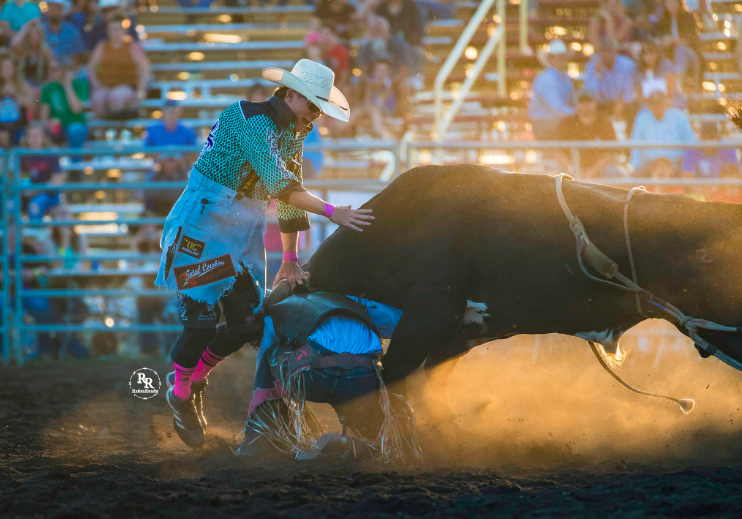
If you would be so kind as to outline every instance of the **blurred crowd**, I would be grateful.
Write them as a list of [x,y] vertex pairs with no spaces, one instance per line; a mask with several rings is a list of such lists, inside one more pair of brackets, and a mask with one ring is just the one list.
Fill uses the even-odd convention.
[[[687,115],[688,95],[700,92],[703,57],[699,38],[702,26],[715,27],[705,2],[684,2],[680,0],[601,0],[600,11],[590,20],[589,47],[592,52],[585,67],[581,88],[577,89],[568,68],[575,55],[573,47],[560,40],[552,40],[547,48],[538,53],[545,68],[534,80],[529,112],[535,140],[584,141],[607,141],[626,140],[630,142],[674,141],[680,143],[695,143],[701,140],[720,140],[717,123],[703,122],[697,137]],[[580,163],[581,175],[588,178],[626,176],[661,178],[705,178],[740,177],[739,163],[734,149],[720,147],[686,151],[675,149],[631,149],[628,165],[618,163],[619,153],[605,150],[581,151]],[[561,170],[573,170],[572,158],[563,153],[556,153]]]
[[[328,65],[336,73],[336,84],[345,94],[353,108],[349,124],[328,129],[333,135],[355,137],[389,138],[400,137],[401,122],[411,110],[410,101],[413,91],[423,87],[422,75],[426,57],[423,39],[426,21],[454,18],[453,5],[441,1],[421,0],[368,0],[354,5],[346,0],[317,0],[309,31],[304,38],[305,57]],[[357,49],[351,49],[350,41],[364,35]]]
[[43,3],[44,13],[36,2],[28,0],[8,0],[0,10],[0,87],[2,94],[0,105],[0,147],[21,146],[27,126],[34,121],[42,123],[47,136],[54,145],[82,148],[88,136],[86,111],[91,110],[97,118],[117,119],[137,117],[139,102],[146,97],[146,88],[149,77],[148,62],[138,40],[135,14],[121,0],[79,0],[73,4],[66,0],[50,0]]

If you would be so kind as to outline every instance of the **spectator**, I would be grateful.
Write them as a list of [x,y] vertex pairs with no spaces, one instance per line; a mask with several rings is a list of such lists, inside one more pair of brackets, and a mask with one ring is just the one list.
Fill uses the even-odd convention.
[[632,29],[632,20],[624,12],[624,8],[620,0],[601,0],[600,4],[600,8],[596,16],[591,18],[589,24],[589,39],[595,48],[598,48],[601,38],[613,38],[622,46],[629,43]]
[[[163,314],[169,302],[167,298],[141,296],[136,298],[136,304],[139,324],[153,324],[157,321],[165,321]],[[162,231],[150,223],[141,227],[132,238],[131,251],[137,254],[154,254],[160,252],[159,243]],[[160,356],[160,345],[162,341],[158,340],[158,334],[153,332],[139,332],[139,338],[140,354]],[[130,288],[137,290],[145,289],[153,286],[157,275],[146,275],[142,276],[131,276],[125,284]],[[152,262],[144,261],[142,267],[146,268]],[[145,212],[145,217],[153,214]],[[157,266],[155,262],[154,269]]]
[[408,44],[403,40],[391,35],[389,22],[385,18],[371,14],[368,19],[367,37],[359,48],[356,57],[357,63],[365,75],[369,75],[374,62],[383,57],[390,60],[394,80],[407,78],[413,65],[411,50]]
[[270,90],[261,83],[255,83],[247,89],[246,100],[252,102],[262,102],[267,100],[271,95]]
[[[64,176],[61,171],[59,156],[55,155],[28,155],[21,156],[20,163],[21,173],[28,176],[32,184],[55,182],[64,182]],[[40,220],[45,216],[49,214],[52,209],[59,207],[62,202],[62,195],[56,191],[43,191],[45,192],[28,193],[28,198],[24,199],[26,212],[31,220]],[[21,142],[21,147],[26,149],[41,150],[50,148],[52,144],[47,135],[43,123],[35,122],[30,124]]]
[[618,54],[618,42],[613,38],[602,38],[599,43],[596,54],[592,56],[586,67],[584,78],[584,86],[596,93],[601,110],[608,114],[612,114],[618,119],[630,119],[629,112],[632,107],[628,106],[634,101],[634,78],[636,67],[633,61],[628,57]]
[[[636,142],[655,142],[696,143],[697,141],[685,112],[675,108],[670,108],[670,101],[667,95],[659,91],[655,91],[650,96],[648,102],[648,109],[643,109],[636,117],[632,130],[631,141]],[[681,172],[683,157],[683,150],[677,149],[632,149],[631,154],[631,164],[635,171],[635,175],[640,177],[669,178],[678,176]]]
[[657,25],[657,34],[661,37],[662,46],[672,59],[677,72],[681,77],[688,78],[693,86],[698,85],[700,77],[702,49],[701,48],[698,23],[694,15],[689,12],[681,0],[663,0],[663,13]]
[[536,141],[552,140],[562,119],[575,114],[573,102],[573,82],[567,73],[567,69],[572,53],[561,40],[554,40],[549,44],[548,51],[539,50],[539,59],[546,68],[538,74],[533,83],[533,96],[529,109],[529,115],[533,128],[534,137]]
[[339,88],[348,89],[349,85],[351,65],[350,55],[348,49],[340,43],[337,35],[331,26],[323,26],[320,32],[322,39],[320,44],[323,55],[323,63],[335,72],[335,83]]
[[675,68],[671,61],[663,56],[657,43],[653,41],[646,41],[642,45],[637,64],[637,72],[635,79],[637,86],[637,90],[645,101],[653,91],[660,90],[668,94],[673,101],[677,94]]
[[[65,323],[68,315],[72,323],[82,323],[87,315],[87,308],[82,300],[78,298],[65,299],[34,295],[28,295],[23,298],[23,309],[34,320],[35,324],[54,324]],[[22,241],[22,254],[40,254],[49,255],[54,254],[67,255],[73,252],[74,237],[70,228],[55,227],[50,231],[46,229],[25,229]],[[55,359],[68,355],[77,358],[85,358],[88,353],[75,332],[59,332],[54,334],[47,332],[38,332],[36,336],[36,351],[29,354],[30,358],[49,356]],[[28,290],[54,288],[66,288],[54,283],[54,279],[50,278],[47,263],[38,263],[24,262],[22,269],[23,288]],[[69,217],[60,211],[60,218]]]
[[302,169],[302,177],[305,179],[320,178],[324,164],[324,155],[322,151],[307,151],[306,147],[314,146],[319,147],[322,145],[322,137],[320,127],[315,123],[313,128],[304,140],[305,149],[303,154]]
[[[710,201],[714,201],[739,204],[742,204],[742,189],[739,184],[727,184],[725,185],[719,185],[705,186],[704,193],[706,199]],[[733,167],[727,164],[720,171],[719,179],[729,179],[740,180],[740,172],[739,167]]]
[[38,19],[34,19],[25,24],[10,40],[10,44],[18,61],[18,66],[24,77],[32,87],[39,89],[48,79],[50,62],[54,59],[52,50],[46,42],[43,30]]
[[664,37],[669,37],[676,42],[690,47],[694,52],[699,53],[700,49],[700,27],[694,15],[690,13],[682,0],[663,0],[663,13],[657,25],[657,31],[659,36]]
[[373,64],[372,73],[365,83],[361,106],[356,110],[350,125],[354,131],[359,127],[364,127],[367,133],[376,138],[391,138],[392,134],[387,120],[395,115],[397,100],[390,76],[391,67],[389,61],[380,58]]
[[[711,179],[722,178],[736,178],[740,176],[740,165],[735,148],[703,148],[686,150],[683,163],[683,170],[686,176],[697,178]],[[718,129],[715,123],[705,122],[700,129],[700,138],[704,141],[719,141]]]
[[98,4],[99,14],[94,25],[88,30],[83,30],[83,33],[87,32],[86,40],[86,44],[89,51],[93,51],[100,43],[108,39],[108,25],[114,18],[123,17],[122,25],[126,32],[127,41],[139,42],[139,38],[136,28],[136,17],[126,9],[126,0],[99,0]]
[[454,19],[456,14],[456,8],[455,3],[451,0],[415,0],[421,12],[422,19],[426,22],[436,20],[445,20]]
[[13,58],[9,54],[0,56],[0,102],[0,131],[3,135],[0,141],[17,144],[21,134],[34,110],[35,102],[32,90],[24,79]]
[[7,22],[10,26],[11,32],[17,32],[29,21],[35,19],[40,18],[41,14],[39,7],[35,2],[28,0],[8,0],[0,11],[0,20]]
[[209,8],[211,4],[212,0],[196,0],[195,5],[194,4],[194,0],[178,0],[179,5],[184,8],[191,8],[195,7],[200,8]]
[[166,100],[162,110],[162,121],[149,127],[147,130],[145,142],[147,146],[153,147],[158,146],[191,146],[196,144],[196,137],[195,132],[191,127],[183,125],[180,121],[181,113],[181,108],[177,102],[173,100]]
[[89,73],[93,91],[91,103],[94,112],[99,118],[137,116],[131,112],[140,99],[145,99],[148,76],[148,65],[145,55],[139,46],[125,40],[124,18],[115,15],[108,24],[108,40],[100,42],[93,52],[89,65]]
[[376,14],[385,18],[389,22],[391,30],[391,34],[406,41],[411,47],[421,49],[423,45],[424,27],[421,14],[419,8],[414,0],[383,0],[376,10]]
[[[616,141],[616,134],[610,121],[606,118],[599,115],[597,97],[593,91],[583,87],[577,94],[576,114],[562,119],[557,132],[558,140],[571,141]],[[617,168],[609,168],[614,159],[614,153],[609,150],[580,150],[580,178],[597,178],[603,176],[611,176]],[[571,158],[560,152],[559,159],[563,166],[568,169],[572,164]]]
[[14,34],[10,28],[10,24],[6,21],[0,20],[0,48],[5,47],[10,45],[10,41]]
[[[27,295],[23,300],[23,311],[33,319],[35,324],[59,323],[61,316],[54,304],[54,299],[43,296],[33,295]],[[45,229],[30,228],[23,230],[21,246],[22,253],[26,255],[51,254],[49,230]],[[24,290],[33,290],[49,287],[48,266],[44,263],[24,262],[21,269],[22,286]],[[30,358],[48,356],[58,358],[59,353],[53,344],[50,332],[37,332],[35,342],[35,352],[29,352]]]
[[64,143],[73,148],[81,148],[87,138],[88,132],[83,102],[89,100],[89,84],[84,78],[73,79],[72,71],[63,67],[58,62],[52,62],[50,69],[51,81],[43,89],[41,93],[41,120],[46,123],[53,140],[58,144]]
[[66,16],[66,20],[71,23],[77,28],[81,35],[85,44],[86,50],[89,52],[94,49],[94,45],[91,45],[90,40],[91,31],[100,17],[98,13],[98,4],[97,0],[76,0],[71,10]]
[[65,21],[63,16],[66,5],[65,0],[47,0],[47,13],[42,18],[42,22],[46,36],[46,40],[48,44],[52,49],[55,58],[61,65],[83,64],[86,60],[86,48],[82,37],[79,31],[75,25],[69,22]]
[[[160,154],[159,160],[155,168],[145,175],[145,181],[150,182],[181,181],[185,184],[188,178],[188,173],[183,167],[182,162],[183,156],[179,153],[171,153],[167,152]],[[156,216],[167,216],[167,215],[183,191],[183,186],[169,189],[145,190],[143,197],[145,210]]]
[[308,31],[305,36],[304,41],[304,57],[318,63],[325,64],[323,49],[323,37],[318,31]]
[[316,31],[320,31],[322,26],[329,26],[342,39],[348,41],[353,37],[353,31],[355,23],[356,12],[356,8],[345,0],[318,0],[316,6],[311,23],[311,28]]

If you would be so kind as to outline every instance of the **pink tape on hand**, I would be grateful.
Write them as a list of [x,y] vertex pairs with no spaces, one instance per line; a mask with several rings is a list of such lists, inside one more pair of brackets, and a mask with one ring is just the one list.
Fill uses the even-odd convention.
[[329,219],[333,215],[335,210],[335,206],[332,205],[326,202],[324,212],[324,216],[328,217]]
[[298,256],[296,252],[292,251],[284,251],[283,254],[283,261],[286,262],[298,262]]

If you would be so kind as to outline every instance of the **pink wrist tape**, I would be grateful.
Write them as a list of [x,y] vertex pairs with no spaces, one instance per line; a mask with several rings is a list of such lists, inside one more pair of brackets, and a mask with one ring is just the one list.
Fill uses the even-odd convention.
[[328,218],[332,216],[333,215],[336,207],[326,202],[324,212],[324,216],[328,217]]
[[290,262],[298,262],[298,256],[296,252],[292,251],[284,251],[283,254],[283,261]]

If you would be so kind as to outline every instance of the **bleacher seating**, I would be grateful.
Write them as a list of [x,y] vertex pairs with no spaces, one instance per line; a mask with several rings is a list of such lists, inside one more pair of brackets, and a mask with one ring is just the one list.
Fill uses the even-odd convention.
[[[288,68],[302,55],[303,41],[313,8],[302,4],[283,7],[238,8],[214,6],[210,9],[182,9],[172,0],[161,0],[140,11],[138,30],[151,63],[152,79],[148,100],[143,103],[139,119],[127,121],[90,121],[95,133],[100,139],[119,139],[123,130],[130,132],[127,141],[139,139],[151,120],[159,116],[162,98],[181,99],[186,122],[203,130],[207,129],[220,110],[243,96],[246,89],[260,79],[260,70],[268,64]],[[510,2],[507,9],[507,97],[497,96],[497,76],[495,59],[490,60],[448,131],[447,139],[477,139],[528,138],[526,110],[531,83],[542,67],[534,55],[538,47],[559,36],[577,51],[569,72],[579,84],[586,63],[593,51],[587,40],[589,19],[598,9],[598,0],[544,0],[530,6],[528,49],[524,54],[518,47],[518,2]],[[702,33],[705,66],[702,91],[687,95],[692,121],[723,120],[724,93],[740,91],[742,80],[733,63],[737,23],[742,15],[742,3],[729,0],[714,0],[712,4],[719,31]],[[457,2],[457,19],[429,22],[425,41],[429,60],[425,68],[423,88],[414,93],[412,110],[404,125],[413,138],[428,139],[434,118],[432,84],[440,65],[451,50],[477,4],[473,2]],[[454,93],[464,80],[471,60],[462,58],[449,77],[446,88]],[[469,44],[480,52],[488,37],[488,23],[483,23]],[[450,100],[452,96],[448,91],[443,99]],[[710,120],[705,114],[716,114]]]

